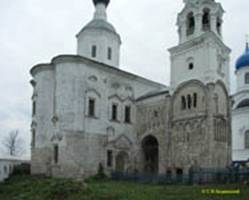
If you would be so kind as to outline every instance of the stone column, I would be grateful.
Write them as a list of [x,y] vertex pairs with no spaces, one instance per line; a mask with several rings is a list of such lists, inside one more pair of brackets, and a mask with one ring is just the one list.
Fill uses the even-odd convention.
[[199,35],[203,32],[202,27],[202,15],[203,14],[200,13],[196,14],[196,18],[195,16],[196,22],[196,31],[197,35]]
[[217,16],[215,14],[211,14],[210,18],[211,22],[211,31],[212,31],[217,34],[218,34],[217,31],[216,24],[217,26]]

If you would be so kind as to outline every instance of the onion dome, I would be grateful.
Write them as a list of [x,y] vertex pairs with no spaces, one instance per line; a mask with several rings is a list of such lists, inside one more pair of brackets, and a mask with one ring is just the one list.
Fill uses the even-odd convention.
[[246,49],[243,55],[242,55],[237,59],[236,64],[236,69],[238,70],[245,67],[249,67],[249,45],[247,42],[246,47]]
[[107,7],[110,1],[111,0],[93,0],[93,2],[95,6],[99,3],[101,3],[105,4],[106,8]]

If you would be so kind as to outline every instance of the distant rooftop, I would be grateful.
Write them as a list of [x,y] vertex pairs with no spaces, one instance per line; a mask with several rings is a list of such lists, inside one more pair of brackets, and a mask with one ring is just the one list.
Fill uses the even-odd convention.
[[26,161],[30,161],[30,156],[25,155],[25,156],[18,157],[16,156],[4,155],[0,153],[0,161],[3,160],[11,160]]

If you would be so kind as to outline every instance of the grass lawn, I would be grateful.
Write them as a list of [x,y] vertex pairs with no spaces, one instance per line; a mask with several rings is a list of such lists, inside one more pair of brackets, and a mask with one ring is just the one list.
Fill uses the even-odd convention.
[[17,176],[4,183],[0,183],[0,200],[217,200],[221,199],[230,200],[249,200],[249,186],[239,186],[241,193],[236,195],[224,195],[202,194],[203,189],[233,189],[237,187],[230,185],[216,186],[190,186],[176,185],[172,186],[166,185],[154,185],[125,182],[109,181],[111,180],[101,181],[89,181],[86,188],[82,183],[64,179],[44,178],[25,176]]

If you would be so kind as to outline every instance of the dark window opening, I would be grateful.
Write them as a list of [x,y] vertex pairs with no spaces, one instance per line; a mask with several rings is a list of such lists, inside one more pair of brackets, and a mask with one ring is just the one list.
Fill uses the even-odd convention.
[[210,10],[207,8],[206,7],[203,11],[202,23],[202,27],[203,31],[209,31],[210,29]]
[[190,35],[194,33],[195,29],[195,20],[193,12],[192,12],[188,14],[187,19],[187,35]]
[[108,48],[108,60],[111,60],[112,58],[112,50],[109,46]]
[[166,172],[166,176],[169,178],[172,178],[172,172],[169,168]]
[[189,63],[189,67],[188,65],[189,70],[195,69],[194,68],[194,64],[193,63]]
[[115,104],[113,104],[112,107],[112,119],[113,121],[117,121],[117,109],[119,107]]
[[245,149],[249,149],[249,130],[245,132]]
[[192,100],[191,95],[189,95],[187,96],[188,102],[188,109],[191,109],[192,105]]
[[108,167],[112,167],[113,163],[113,155],[112,150],[108,150],[107,153],[107,165]]
[[249,84],[249,73],[246,73],[245,76],[245,84]]
[[94,59],[97,55],[97,49],[96,45],[93,45],[92,48],[91,53],[91,55]]
[[154,113],[154,117],[156,117],[157,118],[159,114],[158,115],[158,111],[155,110]]
[[220,18],[218,16],[217,19],[216,26],[218,34],[221,34],[221,27],[222,23]]
[[196,109],[197,105],[197,93],[194,93],[193,95],[194,103],[193,101],[193,105]]
[[95,116],[95,100],[93,99],[89,99],[88,112],[88,116],[93,117]]
[[183,170],[179,168],[177,169],[176,170],[176,175],[183,175]]
[[130,123],[131,121],[131,107],[130,106],[126,106],[125,109],[125,121],[126,123]]
[[185,110],[186,108],[186,101],[185,96],[182,96],[181,99],[181,106],[182,110]]
[[58,164],[56,163],[58,163],[59,153],[59,148],[57,144],[55,145],[54,146],[54,163]]
[[36,134],[35,130],[32,130],[32,147],[34,148],[35,147],[36,139]]
[[183,179],[183,170],[181,168],[177,168],[179,169],[176,169],[176,175],[177,181],[182,181]]
[[36,113],[36,103],[37,102],[33,101],[32,111],[33,117]]

